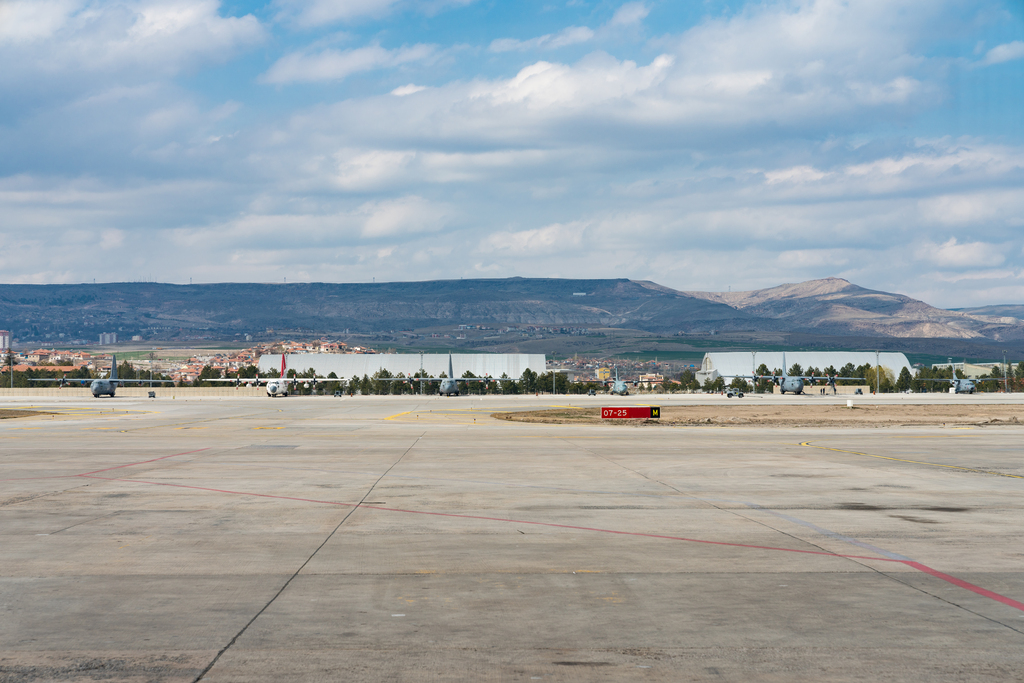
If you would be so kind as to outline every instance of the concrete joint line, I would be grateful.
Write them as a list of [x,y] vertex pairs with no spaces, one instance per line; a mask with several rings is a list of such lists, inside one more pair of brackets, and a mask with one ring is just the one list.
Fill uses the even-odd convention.
[[267,610],[311,561],[320,550],[324,547],[347,520],[371,494],[374,489],[392,469],[398,465],[418,443],[426,433],[422,432],[409,447],[369,488],[359,502],[350,508],[339,523],[327,536],[323,541],[285,582],[281,587],[268,601],[231,639],[214,657],[208,665],[193,679],[193,683],[199,683],[215,665],[219,660],[237,641],[258,618]]

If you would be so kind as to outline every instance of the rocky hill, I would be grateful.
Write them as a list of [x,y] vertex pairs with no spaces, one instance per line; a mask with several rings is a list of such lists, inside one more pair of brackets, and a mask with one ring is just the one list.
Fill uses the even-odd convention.
[[827,278],[754,291],[722,293],[688,292],[692,296],[716,303],[721,303],[763,319],[785,321],[795,329],[840,335],[916,338],[953,338],[1003,341],[1024,339],[1024,322],[1015,318],[984,313],[940,309],[908,296],[866,289],[839,278]]

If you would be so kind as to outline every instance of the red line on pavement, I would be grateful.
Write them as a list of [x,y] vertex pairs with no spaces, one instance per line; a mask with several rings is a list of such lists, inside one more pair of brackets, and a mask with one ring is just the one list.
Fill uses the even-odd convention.
[[84,475],[95,479],[181,488],[237,495],[242,495],[332,505],[344,507],[357,507],[375,510],[424,515],[540,526],[670,540],[725,546],[818,555],[832,557],[888,562],[902,562],[895,559],[854,555],[844,555],[830,552],[736,543],[627,531],[504,518],[393,508],[278,495],[219,489],[207,487],[132,479],[122,479]]
[[1024,603],[980,587],[958,578],[948,575],[915,561],[901,561],[905,564],[918,570],[962,588],[1004,604],[1019,610],[1024,611]]
[[248,492],[134,479],[121,479],[84,474],[79,476],[103,480],[181,488],[237,495],[246,495],[273,499],[288,500],[346,507],[358,507],[376,510],[445,517],[550,527],[697,543],[724,546],[825,556],[846,559],[899,563],[1013,608],[1024,611],[1023,603],[949,575],[915,561],[833,553],[828,552],[706,540],[655,534],[522,520],[383,507],[314,499]]

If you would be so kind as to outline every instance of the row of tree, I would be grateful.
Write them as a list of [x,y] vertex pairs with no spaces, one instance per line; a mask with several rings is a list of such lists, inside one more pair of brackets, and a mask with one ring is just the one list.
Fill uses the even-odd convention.
[[[421,371],[407,377],[401,373],[394,375],[384,368],[370,376],[341,379],[332,372],[325,378],[317,378],[313,370],[299,371],[289,369],[286,376],[299,380],[291,391],[301,394],[345,392],[367,395],[400,394],[437,394],[440,383],[416,381],[429,375]],[[570,382],[566,374],[549,372],[539,375],[528,368],[519,379],[508,378],[506,374],[487,382],[459,382],[459,393],[464,394],[528,394],[553,391],[558,394],[582,394],[604,391],[608,388],[601,382]],[[700,383],[691,369],[684,369],[676,379],[666,379],[657,392],[691,391],[720,392],[728,387],[760,393],[773,392],[773,382],[763,376],[782,376],[781,368],[769,369],[763,362],[755,371],[760,378],[754,387],[748,379],[734,378],[728,383],[721,377]],[[964,377],[962,370],[921,368],[915,377],[906,367],[895,378],[889,369],[881,367],[877,381],[880,392],[947,392],[950,384],[944,381]],[[872,364],[854,366],[851,362],[836,370],[833,366],[804,368],[795,362],[788,370],[788,376],[816,377],[833,376],[854,378],[835,381],[837,385],[867,385],[873,389],[876,385],[876,370]],[[66,373],[41,366],[13,373],[14,386],[24,388],[41,385],[33,380],[69,378],[86,380],[100,376],[83,367]],[[166,375],[136,370],[129,361],[117,365],[119,379],[168,380]],[[192,383],[177,386],[224,386],[224,383],[208,381],[223,378],[221,370],[206,365]],[[1005,382],[1011,392],[1024,392],[1024,361],[1011,367]],[[241,367],[231,378],[277,378],[280,374],[274,370],[261,373],[256,365]],[[1005,383],[997,381],[977,382],[978,391],[1002,391]],[[997,365],[987,377],[994,379],[1004,379],[1001,370]],[[828,382],[823,379],[806,381],[809,386],[826,386]],[[475,375],[467,370],[460,379],[475,379]],[[12,360],[8,353],[7,368]]]

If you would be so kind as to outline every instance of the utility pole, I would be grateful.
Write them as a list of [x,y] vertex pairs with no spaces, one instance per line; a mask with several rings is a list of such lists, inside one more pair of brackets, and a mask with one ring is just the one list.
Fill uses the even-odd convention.
[[755,394],[757,391],[757,384],[756,361],[756,351],[752,351],[752,374],[753,390]]
[[1004,377],[1004,393],[1009,393],[1008,388],[1008,373],[1006,359],[1006,351],[1004,348],[1003,353],[1003,364],[1002,368]]
[[876,350],[876,396],[880,391],[880,382],[879,361],[879,355],[880,351]]

